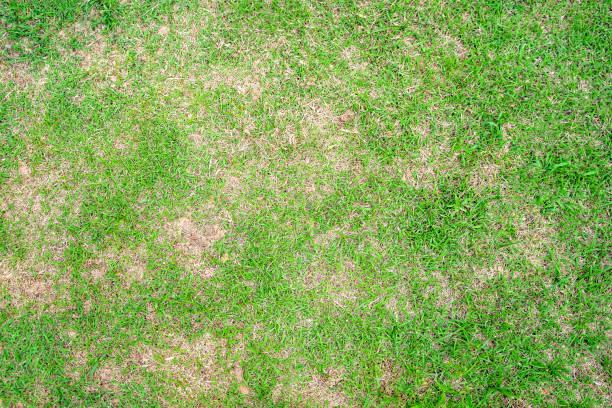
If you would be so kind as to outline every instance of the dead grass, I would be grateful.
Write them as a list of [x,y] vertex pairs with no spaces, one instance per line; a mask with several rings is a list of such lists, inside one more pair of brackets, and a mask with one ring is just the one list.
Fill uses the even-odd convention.
[[[274,113],[285,126],[276,127],[284,130],[271,135],[254,135],[254,118],[245,115],[242,135],[235,135],[235,129],[228,130],[228,137],[213,142],[206,140],[202,131],[194,131],[190,137],[196,146],[202,148],[213,157],[220,155],[247,155],[256,150],[266,150],[249,168],[251,174],[246,175],[239,171],[219,168],[218,175],[224,186],[224,194],[236,201],[247,194],[245,179],[250,181],[258,169],[267,170],[282,150],[291,145],[302,156],[293,160],[293,166],[317,169],[323,166],[335,173],[351,172],[363,180],[364,168],[348,151],[356,142],[355,113],[349,110],[336,115],[334,108],[321,100],[304,100],[297,111],[276,109]],[[227,87],[233,89],[250,104],[259,103],[270,84],[266,79],[266,71],[255,54],[252,63],[248,66],[206,66],[192,61],[188,64],[180,63],[176,66],[157,63],[147,64],[146,74],[159,96],[158,100],[170,112],[176,112],[185,117],[202,120],[208,113],[202,110],[198,111],[192,116],[196,92]],[[65,50],[65,59],[76,58],[97,88],[118,87],[129,93],[137,92],[127,70],[127,50],[114,49],[99,31],[85,24],[75,24],[63,30],[62,37],[67,39],[77,35],[87,39],[87,46],[80,50]],[[148,26],[143,28],[165,38],[179,33],[181,41],[193,44],[197,39],[198,31],[184,30],[180,24],[173,24],[194,17],[187,14],[176,16],[158,26]],[[329,190],[319,191],[315,181],[319,178],[313,174],[310,183],[304,186],[288,186],[296,192],[303,188],[315,197],[321,198],[328,194]],[[193,256],[198,240],[194,235],[187,239],[190,243],[179,243],[180,250]],[[140,38],[133,38],[137,57],[143,60],[150,59]],[[167,57],[165,53],[177,51],[170,47],[162,47],[164,55],[152,57],[160,61]],[[275,188],[280,185],[272,182],[267,185]],[[296,124],[303,130],[299,137]],[[204,236],[210,235],[210,231],[202,231]],[[261,49],[254,54],[268,52]],[[308,144],[313,145],[305,149],[300,148]],[[194,173],[200,171],[195,164]],[[320,137],[323,132],[330,137]],[[118,143],[120,149],[124,144]]]
[[368,64],[366,60],[362,57],[361,53],[355,46],[351,46],[342,50],[342,57],[344,61],[346,61],[351,71],[363,73],[368,69]]
[[[103,33],[101,27],[94,28],[88,23],[78,22],[67,26],[58,34],[55,46],[60,52],[64,61],[78,61],[80,68],[87,73],[89,82],[99,89],[107,87],[115,88],[120,85],[124,90],[129,89],[131,83],[123,80],[128,78],[129,73],[126,67],[126,53],[114,47]],[[83,46],[76,49],[66,48],[65,44],[72,38],[78,38]]]
[[141,282],[146,279],[147,271],[147,267],[146,263],[147,257],[147,251],[144,245],[132,248],[109,245],[100,251],[93,248],[88,248],[93,255],[85,261],[83,268],[88,274],[90,279],[96,283],[102,281],[110,271],[110,265],[115,262],[120,271],[123,282],[126,287],[135,282]]
[[393,361],[388,359],[387,359],[380,362],[378,366],[379,373],[378,380],[381,392],[386,395],[393,396],[397,394],[395,388],[396,385],[402,376],[406,375],[405,370],[399,366]]
[[444,46],[451,48],[452,52],[461,60],[465,59],[469,52],[467,48],[463,42],[459,39],[455,37],[446,34],[442,34],[441,39]]
[[202,226],[195,223],[188,217],[182,217],[166,225],[166,231],[175,243],[177,249],[189,255],[200,256],[205,251],[210,249],[215,242],[221,239],[225,236],[226,232],[219,223],[213,222],[206,223]]
[[420,149],[409,159],[399,157],[395,159],[395,163],[386,169],[396,174],[408,185],[414,188],[423,189],[431,189],[435,188],[437,180],[443,175],[450,173],[454,173],[458,171],[458,164],[456,155],[450,154],[450,148],[445,144],[441,144],[434,148],[427,146]]
[[[198,339],[188,340],[183,337],[169,336],[158,346],[141,344],[132,348],[127,357],[117,364],[115,359],[110,360],[94,371],[93,378],[94,386],[113,391],[117,391],[120,385],[128,382],[143,383],[146,374],[154,374],[157,380],[166,384],[167,395],[171,400],[177,397],[181,400],[194,401],[201,396],[211,393],[226,393],[231,381],[229,373],[223,362],[227,355],[227,347],[224,340],[213,338],[209,333]],[[75,354],[72,365],[66,370],[74,376],[85,366],[87,353],[82,351]]]
[[37,263],[29,259],[22,261],[12,261],[7,258],[5,258],[0,261],[0,286],[9,294],[10,298],[9,304],[13,307],[20,308],[26,305],[32,306],[36,309],[44,310],[50,308],[51,311],[56,310],[56,302],[58,301],[60,294],[56,289],[57,285],[65,285],[68,283],[62,278],[58,278],[60,275],[58,270],[47,267],[43,269],[37,267]]
[[[217,254],[214,250],[214,244],[223,239],[227,233],[222,224],[231,225],[231,219],[227,211],[215,210],[211,203],[203,210],[209,215],[202,217],[202,222],[196,223],[189,217],[181,217],[171,222],[167,223],[164,228],[166,240],[171,243],[178,255],[178,260],[188,273],[194,274],[203,279],[211,279],[218,271],[210,265],[210,257],[214,256],[220,258],[223,263],[230,259],[225,259],[226,254]],[[212,213],[218,211],[215,215]]]
[[482,192],[486,188],[502,185],[502,182],[498,180],[501,170],[501,165],[494,162],[482,162],[470,172],[469,179],[469,185],[475,190],[473,191]]
[[501,277],[505,277],[507,278],[512,276],[512,274],[503,263],[494,263],[494,264],[482,267],[477,267],[473,268],[474,275],[480,282],[485,283],[492,280],[495,280]]
[[[555,232],[551,223],[543,217],[538,208],[531,206],[524,206],[523,211],[518,215],[518,219],[516,227],[518,244],[517,245],[525,258],[530,264],[537,268],[544,268],[549,250],[554,241]],[[564,250],[560,244],[556,243],[556,251],[561,254]]]
[[47,82],[47,77],[49,66],[45,66],[41,68],[34,67],[28,62],[13,62],[9,63],[0,59],[0,83],[6,84],[13,83],[18,90],[30,92],[35,95],[39,95]]
[[243,369],[239,364],[235,364],[233,368],[232,369],[232,373],[235,380],[238,384],[238,391],[243,395],[249,395],[253,394],[253,391],[245,384],[243,374],[244,376],[244,373]]
[[330,408],[341,407],[348,407],[355,406],[341,389],[342,382],[345,376],[345,371],[340,368],[328,368],[323,374],[314,374],[310,376],[309,381],[302,385],[302,388],[297,393],[304,401],[310,401],[317,406],[325,406]]
[[[12,300],[17,307],[28,303],[46,305],[54,303],[58,297],[55,287],[60,272],[54,267],[62,261],[64,251],[68,245],[67,235],[49,227],[59,216],[61,206],[67,193],[62,182],[62,170],[45,168],[41,166],[34,172],[27,160],[21,159],[13,179],[3,185],[3,191],[0,200],[0,209],[3,217],[17,228],[13,235],[14,242],[23,249],[24,257],[15,257],[11,256],[3,258],[0,263],[3,286],[9,290]],[[47,258],[46,262],[41,262],[41,258]]]
[[605,372],[605,370],[593,355],[585,354],[580,357],[578,363],[571,367],[571,375],[573,379],[586,383],[586,386],[591,393],[596,396],[602,398],[604,402],[604,406],[612,406],[612,385],[610,382],[610,378]]
[[[331,107],[319,100],[301,101],[300,106],[295,108],[282,108],[270,113],[275,116],[276,125],[270,134],[255,131],[255,118],[248,115],[242,118],[242,124],[239,129],[226,129],[224,137],[212,140],[205,137],[203,131],[195,131],[189,136],[195,145],[204,150],[212,157],[209,167],[216,168],[214,175],[223,186],[223,196],[234,202],[241,202],[243,198],[250,194],[255,186],[273,190],[282,195],[305,193],[313,199],[321,199],[332,192],[320,173],[323,171],[332,177],[338,173],[352,173],[357,181],[365,181],[366,170],[350,151],[357,143],[357,132],[354,128],[356,114],[349,110],[336,115]],[[253,157],[237,168],[219,167],[215,157],[230,156],[239,163],[241,158]],[[289,172],[299,174],[300,183],[290,182],[283,182]],[[282,159],[286,164],[281,167],[276,166]],[[288,149],[292,152],[291,157],[286,157]]]
[[126,262],[125,270],[127,275],[128,281],[136,281],[140,282],[145,278],[146,270],[146,266],[145,257],[142,251],[137,251],[133,256],[129,256],[129,262]]
[[342,384],[346,377],[346,371],[343,367],[335,368],[331,367],[320,373],[312,371],[308,371],[300,381],[295,381],[294,377],[291,378],[292,382],[288,384],[279,383],[272,392],[272,398],[275,402],[282,401],[289,402],[298,407],[314,407],[337,408],[342,407],[349,408],[357,406],[345,393],[342,389]]
[[340,308],[344,308],[354,304],[360,296],[360,292],[356,284],[358,280],[355,274],[355,266],[354,262],[348,259],[344,259],[339,265],[329,265],[322,261],[317,261],[310,265],[305,274],[301,279],[301,283],[309,290],[322,291],[321,299],[327,299],[328,303]]
[[21,178],[25,181],[29,180],[32,174],[32,171],[30,167],[25,161],[21,160],[19,160],[18,165],[18,173]]
[[415,310],[416,310],[410,295],[410,289],[407,282],[400,282],[396,289],[396,292],[385,298],[380,298],[379,301],[384,303],[384,308],[394,316],[398,321],[407,319],[408,318],[413,318],[416,314]]
[[440,271],[437,270],[432,272],[431,276],[436,284],[432,285],[427,285],[425,292],[426,297],[432,299],[435,306],[450,313],[455,315],[462,312],[459,310],[455,309],[456,301],[460,295],[455,289],[451,283],[450,277]]

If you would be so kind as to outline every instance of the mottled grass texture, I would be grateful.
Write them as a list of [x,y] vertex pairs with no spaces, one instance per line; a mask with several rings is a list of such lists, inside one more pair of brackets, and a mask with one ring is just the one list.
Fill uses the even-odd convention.
[[612,403],[610,207],[611,6],[605,1],[386,1],[0,0],[0,406],[195,407],[605,407]]

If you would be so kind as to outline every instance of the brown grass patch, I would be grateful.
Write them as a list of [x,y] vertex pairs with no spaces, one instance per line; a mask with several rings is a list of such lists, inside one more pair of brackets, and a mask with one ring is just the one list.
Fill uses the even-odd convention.
[[610,377],[605,370],[593,355],[583,354],[579,359],[576,365],[571,367],[571,376],[580,383],[584,383],[586,387],[595,397],[600,398],[605,402],[603,406],[612,406],[612,385],[610,381]]
[[442,35],[442,42],[444,46],[450,47],[455,55],[461,60],[465,59],[469,52],[467,48],[463,42],[459,39],[448,35]]
[[222,192],[225,197],[236,199],[240,196],[243,196],[248,190],[248,186],[246,181],[245,183],[245,176],[237,172],[233,172],[225,175],[222,182],[223,186]]
[[235,68],[229,68],[226,66],[214,66],[204,68],[200,67],[199,71],[192,72],[187,80],[193,83],[197,83],[207,90],[213,90],[218,88],[224,86],[234,89],[241,95],[246,97],[252,102],[256,102],[262,95],[264,88],[262,81],[264,73],[260,71]]
[[89,259],[83,265],[84,269],[88,270],[90,278],[95,282],[99,281],[105,277],[107,272],[107,263],[103,260],[99,260]]
[[215,222],[211,222],[201,226],[195,223],[190,218],[182,217],[166,225],[166,230],[169,235],[174,241],[177,249],[189,255],[200,256],[205,251],[209,250],[215,242],[221,239],[225,236],[226,232],[221,225]]
[[384,303],[385,310],[393,314],[396,319],[400,320],[404,320],[409,317],[414,317],[416,314],[414,305],[411,299],[410,289],[406,283],[403,283],[398,286],[394,294],[386,298],[379,300]]
[[80,62],[80,67],[89,74],[91,79],[97,79],[96,83],[102,79],[110,81],[112,77],[117,77],[118,61],[119,52],[107,54],[110,46],[103,32],[101,26],[95,29],[88,23],[78,22],[67,26],[58,33],[58,38],[65,42],[73,38],[77,38],[85,43],[83,47],[75,50],[63,48],[61,44],[56,44],[63,58],[67,60],[76,59]]
[[356,267],[352,260],[344,259],[340,265],[328,265],[322,261],[315,262],[308,268],[306,274],[300,279],[307,289],[312,290],[323,291],[326,295],[322,298],[327,300],[331,303],[338,307],[343,308],[348,306],[356,301],[360,294],[359,290],[356,286],[357,279],[353,276]]
[[[324,131],[330,130],[331,125],[336,121],[336,117],[331,106],[325,102],[319,99],[314,99],[312,100],[304,100],[299,103],[302,110],[301,116],[303,117],[303,122],[306,127],[313,130]],[[296,117],[300,117],[300,113],[289,111],[281,111],[279,113],[281,117],[287,117],[291,120]]]
[[26,91],[33,92],[38,95],[47,82],[47,75],[49,68],[48,64],[39,69],[26,62],[7,62],[0,59],[0,83],[7,84],[11,82],[15,84],[16,88],[22,91]]
[[342,50],[342,58],[347,62],[349,67],[352,71],[359,72],[363,72],[367,70],[368,64],[361,55],[360,51],[354,46]]
[[134,248],[118,247],[110,246],[100,252],[92,251],[95,254],[84,263],[83,268],[87,273],[92,281],[97,282],[103,280],[109,271],[109,264],[114,261],[118,263],[122,272],[122,276],[126,285],[128,285],[133,282],[140,282],[144,280],[146,276],[146,264],[147,254],[144,245]]
[[[109,87],[129,93],[133,92],[132,81],[129,76],[130,72],[128,66],[128,52],[116,47],[108,40],[101,27],[93,28],[89,22],[77,22],[67,26],[59,32],[54,45],[60,52],[64,60],[77,60],[80,67],[87,75],[87,80],[94,85],[98,90]],[[134,50],[138,59],[144,62],[147,58],[141,39],[132,39],[136,43]],[[78,38],[79,42],[83,43],[83,47],[76,49],[65,48],[65,44],[72,38]],[[82,99],[82,95],[76,95],[73,102],[78,103]]]
[[[226,358],[227,353],[225,341],[213,338],[209,333],[200,338],[190,341],[182,337],[168,337],[161,346],[154,346],[141,344],[133,348],[127,357],[119,365],[114,360],[108,361],[95,371],[92,381],[99,387],[110,390],[117,390],[120,384],[128,382],[141,383],[144,373],[155,373],[158,380],[167,385],[168,395],[177,395],[182,400],[193,401],[203,394],[207,394],[211,392],[224,394],[227,390],[230,382],[228,373],[221,362]],[[85,358],[77,354],[68,372],[77,372],[75,364],[84,365]]]
[[217,255],[222,262],[227,262],[229,259],[226,254],[214,254],[213,248],[215,243],[223,238],[228,233],[224,228],[222,223],[231,223],[231,218],[227,211],[219,210],[215,209],[213,204],[210,202],[204,210],[208,215],[203,217],[203,221],[198,223],[194,222],[191,217],[181,217],[174,221],[170,222],[164,227],[166,239],[173,245],[178,255],[178,261],[189,273],[197,275],[203,279],[211,279],[218,271],[209,265],[209,258]]
[[158,34],[162,36],[166,36],[170,33],[170,29],[168,26],[164,25],[161,25],[158,30]]
[[405,370],[400,367],[391,360],[387,359],[380,362],[378,366],[379,372],[378,380],[380,387],[380,391],[385,394],[391,396],[396,395],[395,387],[400,378],[405,375]]
[[472,170],[469,176],[469,185],[476,191],[480,192],[487,187],[491,187],[498,184],[498,180],[501,167],[498,163],[488,162],[483,162],[473,169]]
[[523,211],[519,214],[516,227],[518,243],[517,246],[530,264],[537,268],[544,268],[548,250],[553,242],[558,250],[562,250],[560,247],[561,243],[554,241],[555,232],[552,223],[548,222],[541,214],[537,207],[529,206],[524,206]]
[[[25,253],[24,257],[15,258],[9,254],[0,261],[0,271],[4,287],[8,289],[16,306],[31,303],[45,305],[55,302],[58,296],[55,287],[55,279],[60,272],[54,266],[62,261],[64,251],[68,244],[66,233],[49,227],[59,214],[61,203],[65,200],[66,191],[61,181],[61,174],[55,169],[39,168],[35,173],[26,160],[20,160],[14,176],[3,185],[4,188],[0,197],[0,215],[16,228],[13,237],[16,245]],[[45,261],[40,261],[44,257]]]
[[297,393],[303,400],[314,402],[318,406],[325,406],[330,408],[339,407],[345,407],[354,406],[340,387],[345,376],[345,372],[343,369],[327,368],[324,373],[311,375],[309,381],[303,385]]
[[[246,162],[237,167],[227,165],[217,168],[213,173],[223,187],[223,197],[250,207],[243,199],[253,191],[253,187],[261,187],[284,194],[305,194],[313,199],[320,199],[330,194],[332,190],[321,173],[333,174],[350,172],[359,181],[365,180],[365,170],[350,148],[357,143],[357,138],[353,135],[356,113],[347,110],[337,115],[324,101],[303,101],[303,106],[295,109],[280,109],[274,112],[276,127],[271,133],[255,132],[255,118],[245,117],[237,129],[228,129],[224,132],[227,136],[213,140],[206,140],[203,130],[194,132],[189,136],[193,142],[214,158],[206,165],[213,169],[219,165],[214,157],[231,157],[230,162],[249,157]],[[293,177],[286,177],[290,172]],[[287,151],[291,152],[287,158]]]
[[457,306],[456,302],[459,298],[459,294],[452,285],[450,278],[443,271],[435,270],[437,271],[432,271],[428,278],[426,277],[428,281],[427,285],[424,291],[425,296],[428,298],[433,298],[434,303],[437,308],[447,311],[448,313],[455,314],[461,313],[461,311],[454,308]]
[[324,232],[316,235],[313,239],[314,244],[319,247],[326,248],[330,246],[330,244],[339,239],[340,235],[339,231],[341,231],[343,227],[336,227]]
[[238,390],[241,394],[246,395],[250,395],[254,392],[245,384],[243,375],[244,373],[242,368],[239,364],[235,364],[233,368],[232,369],[232,373],[236,382],[238,383]]
[[60,271],[48,267],[43,270],[39,270],[33,263],[27,262],[11,262],[6,258],[0,261],[0,281],[2,288],[6,290],[10,295],[10,305],[13,307],[21,307],[27,304],[31,304],[39,308],[45,308],[55,303],[59,295],[56,289],[56,278]]
[[[294,147],[295,155],[288,164],[296,168],[304,168],[306,173],[310,172],[318,174],[323,170],[327,170],[334,174],[349,172],[362,181],[366,172],[362,164],[355,156],[355,150],[359,142],[356,121],[357,114],[349,109],[337,114],[328,103],[318,99],[299,101],[300,109],[294,110],[281,109],[278,113],[277,123],[281,124],[274,136],[270,151],[275,155],[286,146]],[[297,132],[298,126],[301,132]],[[314,177],[320,179],[319,175]]]
[[43,171],[37,172],[36,176],[33,177],[31,169],[24,161],[20,161],[18,166],[17,177],[12,178],[21,182],[11,182],[5,183],[4,188],[3,200],[0,204],[0,209],[5,211],[4,216],[16,221],[22,218],[28,217],[27,224],[35,228],[48,223],[51,214],[42,214],[43,191],[51,189],[58,184],[59,175]]
[[448,147],[444,144],[433,149],[429,147],[420,148],[412,158],[405,158],[397,157],[393,166],[389,167],[387,170],[393,173],[398,173],[403,182],[414,188],[422,188],[433,189],[440,175],[457,171],[458,165],[456,155],[451,155]]
[[146,271],[146,264],[144,256],[137,256],[135,257],[131,257],[131,261],[127,264],[126,269],[126,273],[129,280],[134,281],[141,281],[144,279]]
[[29,179],[31,177],[32,173],[30,166],[22,160],[19,160],[18,165],[18,172],[19,176],[23,178],[25,180]]
[[296,373],[289,377],[290,383],[279,383],[272,392],[272,399],[276,402],[281,401],[290,402],[292,406],[301,407],[324,407],[328,408],[345,407],[353,407],[357,405],[349,398],[342,389],[342,383],[346,377],[346,372],[344,368],[329,367],[322,372],[314,372],[310,369],[301,380],[295,380]]
[[484,283],[489,281],[494,280],[500,277],[508,277],[512,276],[512,272],[508,270],[506,266],[501,263],[497,263],[487,266],[481,267],[477,267],[473,268],[474,275],[480,282]]

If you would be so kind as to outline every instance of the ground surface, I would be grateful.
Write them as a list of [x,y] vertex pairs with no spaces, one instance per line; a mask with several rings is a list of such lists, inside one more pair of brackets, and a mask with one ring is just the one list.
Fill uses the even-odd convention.
[[610,134],[612,11],[606,1],[300,1],[0,0],[0,405],[13,406],[503,407],[606,406],[611,403]]

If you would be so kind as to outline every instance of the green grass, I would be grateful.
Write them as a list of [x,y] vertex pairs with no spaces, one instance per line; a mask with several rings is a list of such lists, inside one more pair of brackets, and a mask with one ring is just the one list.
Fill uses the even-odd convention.
[[602,407],[610,405],[612,391],[610,229],[610,53],[612,13],[607,2],[535,1],[240,1],[0,1],[0,272],[0,406],[508,407]]

